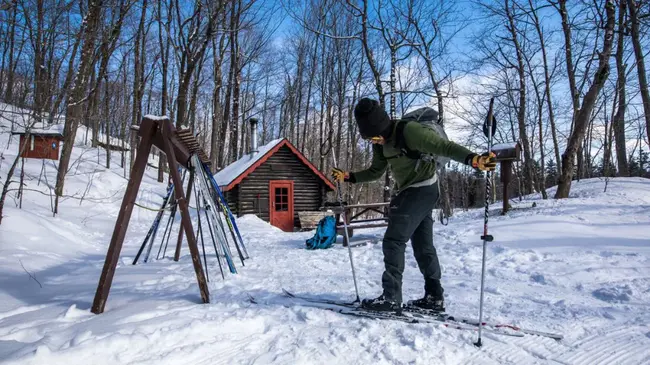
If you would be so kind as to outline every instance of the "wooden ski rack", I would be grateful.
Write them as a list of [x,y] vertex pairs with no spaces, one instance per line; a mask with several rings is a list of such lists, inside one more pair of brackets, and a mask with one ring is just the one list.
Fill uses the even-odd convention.
[[178,164],[188,169],[191,156],[197,153],[202,163],[209,163],[207,156],[201,149],[198,143],[189,130],[176,130],[168,117],[145,116],[139,127],[132,127],[138,134],[141,140],[137,149],[136,158],[130,176],[109,246],[91,310],[95,314],[103,313],[110,289],[134,205],[152,146],[155,146],[166,154],[169,170],[174,186],[174,192],[181,215],[181,232],[179,232],[179,241],[184,230],[186,236],[199,288],[201,298],[203,303],[209,303],[209,292],[200,258],[196,239],[189,214],[187,198],[183,191],[181,179],[178,169]]

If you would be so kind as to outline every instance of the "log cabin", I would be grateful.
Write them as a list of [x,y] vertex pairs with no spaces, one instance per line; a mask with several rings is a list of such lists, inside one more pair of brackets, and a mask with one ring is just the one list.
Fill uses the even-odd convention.
[[335,187],[331,181],[293,145],[286,138],[276,139],[262,146],[257,147],[257,120],[251,118],[251,136],[250,151],[238,160],[224,168],[215,174],[215,180],[222,190],[233,213],[238,216],[253,214],[288,233],[300,227],[299,213],[317,211],[324,204],[327,192],[334,191]]

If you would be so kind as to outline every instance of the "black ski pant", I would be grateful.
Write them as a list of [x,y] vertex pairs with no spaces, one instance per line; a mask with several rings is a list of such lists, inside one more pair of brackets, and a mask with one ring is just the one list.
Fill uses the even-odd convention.
[[392,199],[389,207],[388,226],[383,239],[383,249],[385,268],[382,278],[382,284],[385,296],[402,304],[402,278],[405,265],[405,251],[406,243],[410,239],[418,266],[424,277],[426,293],[442,297],[442,288],[440,284],[441,272],[436,250],[433,244],[433,224],[432,211],[439,195],[437,183],[429,186],[408,188],[400,193]]

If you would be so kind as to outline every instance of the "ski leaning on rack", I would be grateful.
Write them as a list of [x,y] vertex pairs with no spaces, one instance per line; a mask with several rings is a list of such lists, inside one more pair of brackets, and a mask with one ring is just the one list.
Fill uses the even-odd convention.
[[[316,298],[305,296],[296,295],[284,289],[282,293],[286,296],[300,302],[312,304],[310,306],[331,310],[339,313],[367,317],[382,319],[391,319],[398,320],[409,323],[440,323],[449,328],[474,330],[478,330],[479,324],[478,320],[471,318],[456,316],[444,313],[438,313],[412,306],[404,306],[403,311],[404,315],[400,315],[390,312],[383,312],[369,311],[359,307],[358,303],[346,301]],[[483,330],[494,334],[521,337],[525,335],[533,335],[551,338],[557,340],[563,340],[563,335],[559,334],[522,328],[514,325],[506,324],[494,323],[483,321]]]

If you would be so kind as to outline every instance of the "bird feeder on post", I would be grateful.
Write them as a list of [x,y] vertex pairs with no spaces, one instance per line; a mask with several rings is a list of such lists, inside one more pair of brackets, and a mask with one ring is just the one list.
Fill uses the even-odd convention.
[[502,215],[506,214],[509,208],[509,200],[508,187],[512,177],[512,165],[513,161],[520,161],[521,148],[519,142],[510,142],[506,143],[497,144],[492,147],[492,151],[496,154],[496,158],[501,167],[501,180],[503,188],[503,204]]

